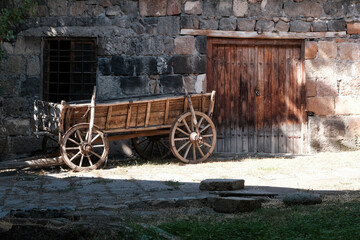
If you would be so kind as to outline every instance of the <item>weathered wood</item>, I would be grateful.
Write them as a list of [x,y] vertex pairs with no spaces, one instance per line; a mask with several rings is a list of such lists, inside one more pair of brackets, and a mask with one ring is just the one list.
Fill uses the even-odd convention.
[[129,139],[137,137],[154,136],[161,135],[165,135],[169,134],[169,129],[165,129],[165,130],[160,129],[158,130],[152,130],[146,131],[134,132],[129,134],[125,134],[108,136],[108,140],[111,141],[115,141],[120,140]]
[[164,123],[167,124],[168,123],[169,113],[169,99],[166,100],[165,110]]
[[39,168],[55,166],[63,165],[64,164],[63,160],[61,156],[57,157],[47,158],[35,158],[37,159],[31,158],[14,160],[8,161],[0,162],[0,170],[11,169],[37,168]]
[[346,37],[346,31],[336,32],[309,32],[305,33],[285,32],[264,32],[260,34],[258,32],[232,31],[212,30],[190,29],[181,29],[181,35],[191,35],[195,36],[200,35],[204,35],[210,37],[233,38],[240,38],[275,39],[308,39],[327,38]]
[[145,126],[146,128],[149,124],[150,117],[151,113],[151,104],[149,101],[147,104],[146,117],[145,122]]
[[130,103],[127,108],[128,109],[126,121],[126,129],[130,128],[130,123],[132,115],[132,106]]

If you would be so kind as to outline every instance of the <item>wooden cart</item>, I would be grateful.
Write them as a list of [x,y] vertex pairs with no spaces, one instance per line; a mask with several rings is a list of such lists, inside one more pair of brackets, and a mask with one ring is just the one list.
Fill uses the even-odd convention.
[[60,151],[64,161],[69,167],[76,171],[96,169],[106,161],[109,149],[109,141],[124,139],[132,139],[135,149],[142,157],[150,159],[155,158],[163,158],[172,152],[175,157],[186,163],[198,163],[207,159],[213,151],[216,143],[216,129],[211,119],[213,111],[215,98],[215,92],[201,94],[165,95],[135,97],[94,103],[96,91],[95,87],[91,102],[67,102],[63,101],[59,104],[36,100],[34,103],[35,135],[45,135],[43,142],[43,149],[51,152],[52,148],[48,146],[51,142],[52,136],[57,136],[54,147],[60,146]]

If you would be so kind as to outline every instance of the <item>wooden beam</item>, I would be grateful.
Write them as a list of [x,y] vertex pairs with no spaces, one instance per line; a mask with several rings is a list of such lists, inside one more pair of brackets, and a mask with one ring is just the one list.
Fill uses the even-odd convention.
[[62,165],[64,164],[62,156],[57,156],[59,157],[53,157],[33,158],[19,159],[15,160],[0,162],[0,170],[11,169],[17,169],[30,168],[34,169],[39,168],[54,166]]
[[211,37],[235,38],[249,38],[272,39],[308,39],[325,38],[346,37],[346,31],[336,32],[308,32],[304,33],[288,32],[268,32],[258,33],[254,31],[253,32],[235,31],[210,30],[193,29],[181,29],[181,35],[203,35]]

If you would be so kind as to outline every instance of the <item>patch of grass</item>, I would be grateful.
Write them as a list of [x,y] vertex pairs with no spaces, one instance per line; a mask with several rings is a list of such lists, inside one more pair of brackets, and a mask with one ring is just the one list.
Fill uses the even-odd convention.
[[179,187],[184,184],[182,183],[178,182],[180,181],[175,181],[169,180],[171,181],[165,181],[165,185],[169,186],[177,190],[179,190]]
[[[360,232],[358,227],[360,224],[360,201],[357,202],[310,206],[299,206],[277,209],[273,208],[261,209],[253,213],[241,214],[236,215],[232,218],[227,218],[222,214],[212,218],[203,219],[196,217],[172,221],[158,225],[158,229],[164,230],[165,232],[183,239],[227,239],[311,239],[360,239]],[[139,225],[133,229],[133,235],[131,239],[163,239],[159,232],[152,229],[144,228]]]

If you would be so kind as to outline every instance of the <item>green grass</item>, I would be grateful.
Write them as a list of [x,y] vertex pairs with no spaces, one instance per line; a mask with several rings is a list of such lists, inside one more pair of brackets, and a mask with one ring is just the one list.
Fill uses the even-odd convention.
[[[276,209],[272,208],[268,209],[261,209],[255,212],[247,214],[239,214],[230,219],[226,219],[223,215],[216,215],[216,218],[212,217],[207,219],[196,217],[172,221],[158,225],[158,228],[172,235],[180,237],[180,239],[215,239],[219,240],[240,239],[325,239],[360,239],[360,202],[353,202],[351,203],[341,203],[329,205],[307,206],[299,206],[288,208]],[[137,224],[131,237],[128,235],[129,239],[163,239],[160,233],[152,229],[144,228]]]

